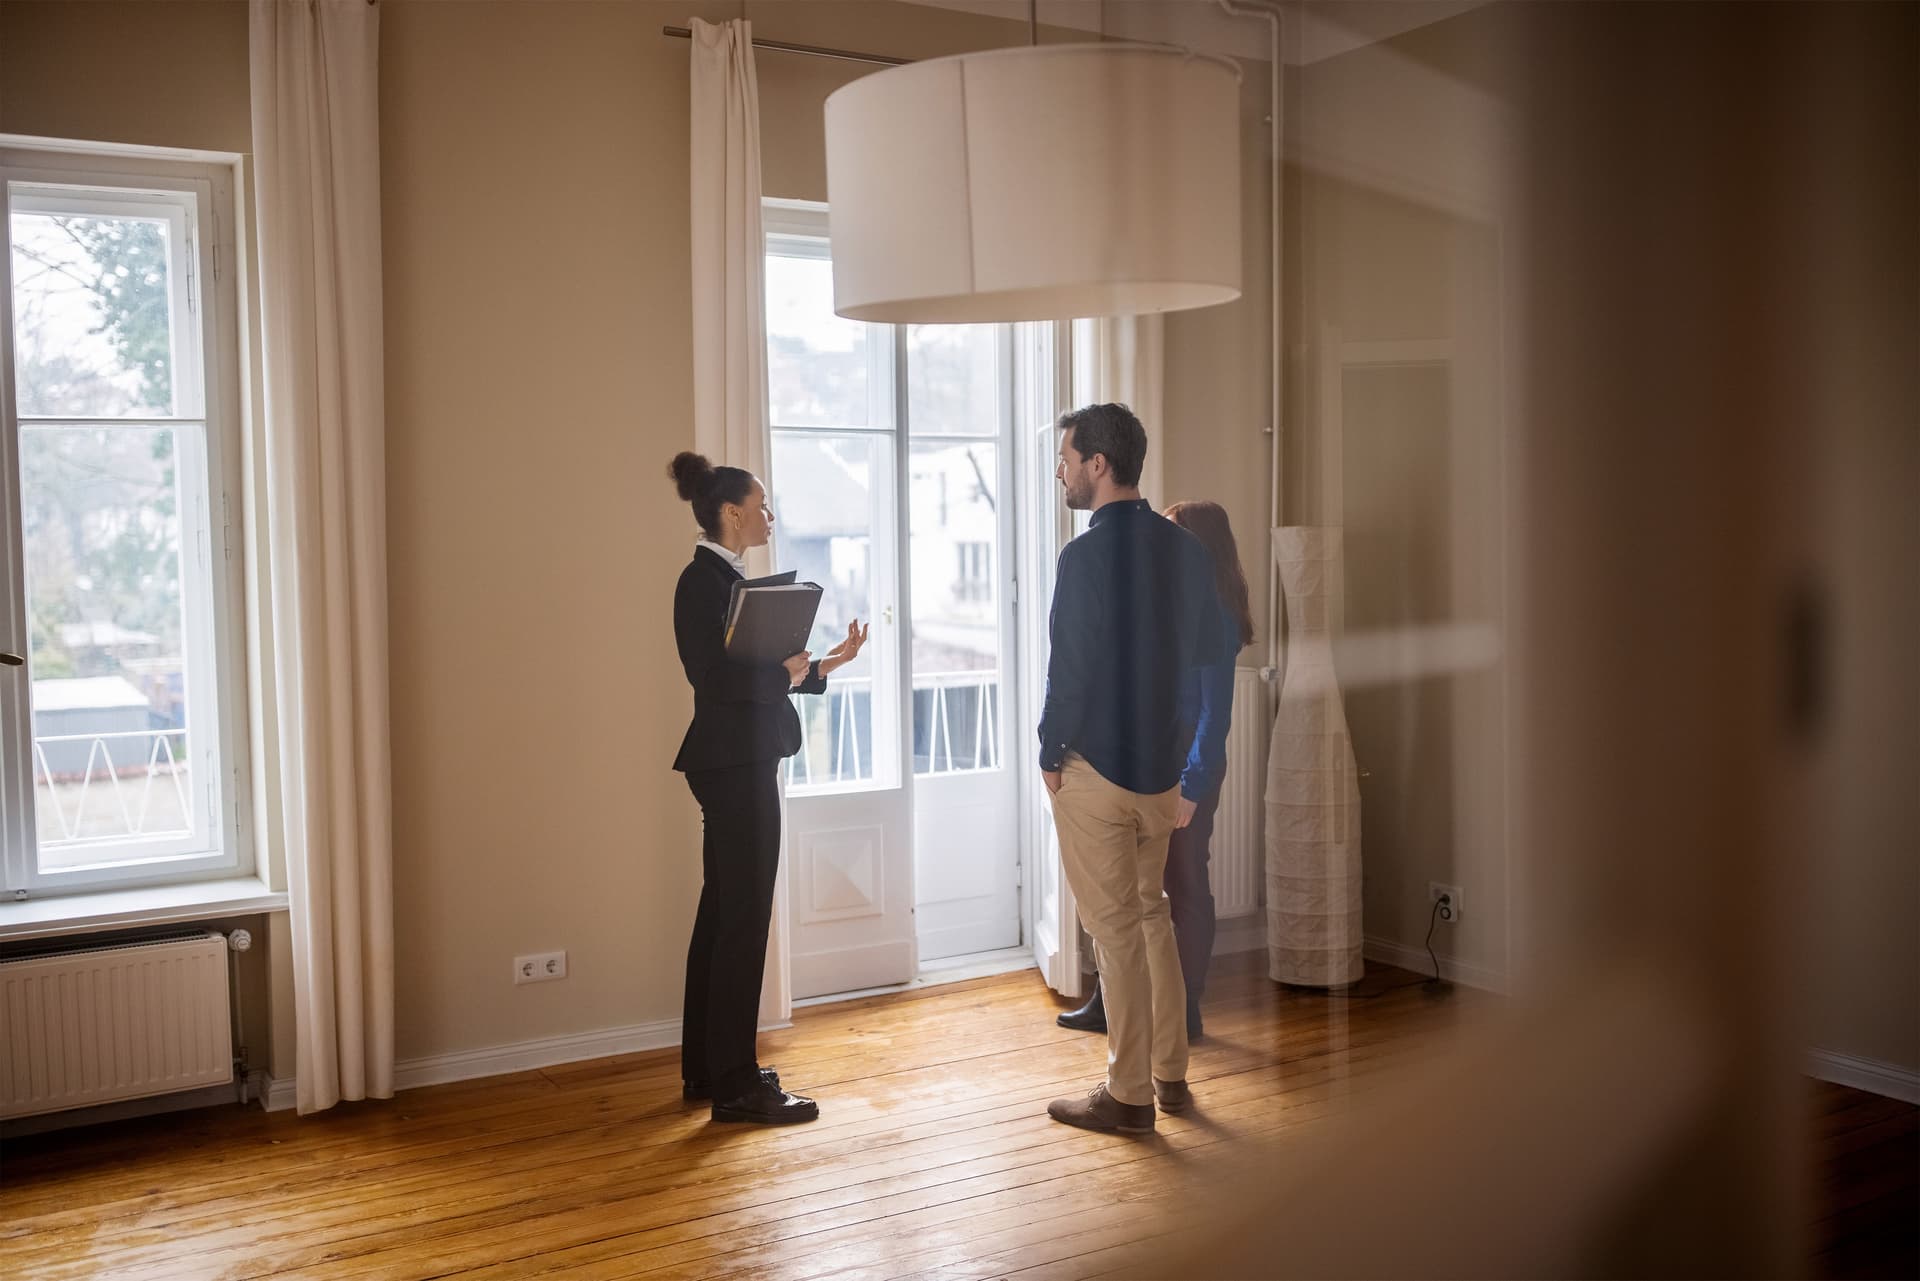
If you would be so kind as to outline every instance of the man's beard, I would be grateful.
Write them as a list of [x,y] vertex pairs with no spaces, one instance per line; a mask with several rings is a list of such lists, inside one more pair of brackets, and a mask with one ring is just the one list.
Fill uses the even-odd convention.
[[1064,487],[1065,504],[1069,510],[1086,510],[1090,508],[1092,495],[1090,486],[1084,487],[1078,487],[1069,481]]

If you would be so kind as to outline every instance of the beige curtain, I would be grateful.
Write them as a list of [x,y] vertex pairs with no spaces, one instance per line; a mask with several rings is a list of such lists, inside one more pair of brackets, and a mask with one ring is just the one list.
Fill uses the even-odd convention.
[[1142,495],[1158,510],[1173,499],[1165,493],[1163,460],[1173,432],[1164,419],[1164,317],[1158,313],[1131,316],[1102,318],[1076,327],[1076,340],[1088,340],[1096,401],[1126,403],[1147,429],[1149,446],[1140,484]]
[[265,470],[260,689],[274,733],[269,836],[284,849],[288,876],[297,1026],[297,1107],[302,1114],[393,1091],[393,977],[378,114],[378,8],[359,0],[252,0],[250,61],[260,268]]
[[[749,22],[743,19],[716,24],[691,19],[691,258],[693,293],[694,447],[715,463],[745,468],[765,480],[771,476],[764,305],[764,253],[758,96]],[[791,1014],[785,859],[777,885],[761,1011],[762,1023],[785,1023]],[[772,571],[771,547],[748,551],[749,577]]]
[[[691,181],[695,447],[714,462],[747,469],[765,478],[770,454],[764,311],[764,257],[758,97],[749,23],[743,19],[714,25],[693,18],[691,82]],[[749,552],[750,574],[770,572],[770,551]]]

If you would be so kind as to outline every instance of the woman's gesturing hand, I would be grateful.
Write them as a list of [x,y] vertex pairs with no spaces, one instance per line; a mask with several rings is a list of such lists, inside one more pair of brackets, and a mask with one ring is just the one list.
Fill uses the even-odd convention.
[[857,657],[868,638],[869,628],[863,625],[856,619],[849,625],[846,637],[831,650],[826,658],[822,660],[820,667],[823,676]]
[[802,651],[784,659],[783,664],[789,676],[791,686],[798,686],[807,679],[811,660],[810,651]]

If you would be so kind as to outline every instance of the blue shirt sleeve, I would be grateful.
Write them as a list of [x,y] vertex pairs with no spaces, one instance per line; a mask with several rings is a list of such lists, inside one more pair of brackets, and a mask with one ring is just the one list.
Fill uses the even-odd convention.
[[1226,745],[1231,723],[1235,668],[1232,657],[1201,667],[1188,678],[1198,683],[1198,719],[1180,785],[1183,798],[1198,802],[1213,794],[1223,784],[1226,765]]

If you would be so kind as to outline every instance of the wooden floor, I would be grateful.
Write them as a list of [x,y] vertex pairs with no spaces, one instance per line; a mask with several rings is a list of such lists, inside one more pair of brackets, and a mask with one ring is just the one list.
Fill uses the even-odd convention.
[[[680,1103],[676,1051],[653,1052],[405,1093],[391,1102],[349,1105],[307,1120],[245,1108],[212,1109],[10,1141],[0,1156],[0,1276],[152,1278],[303,1276],[336,1278],[703,1277],[1083,1277],[1113,1270],[1170,1227],[1159,1207],[1252,1139],[1351,1111],[1386,1072],[1432,1052],[1493,999],[1462,990],[1438,998],[1416,986],[1350,1004],[1274,988],[1251,957],[1227,959],[1216,975],[1191,1073],[1198,1106],[1142,1140],[1090,1134],[1050,1122],[1044,1104],[1101,1079],[1104,1041],[1053,1027],[1059,1004],[1031,971],[800,1011],[793,1028],[763,1037],[763,1057],[823,1103],[819,1123],[785,1130],[709,1125],[704,1109]],[[1820,1264],[1838,1275],[1914,1275],[1915,1109],[1823,1085],[1814,1093],[1825,1147]],[[1382,968],[1368,987],[1416,977]]]
[[1816,1220],[1810,1234],[1816,1276],[1851,1278],[1920,1278],[1920,1108],[1830,1083],[1814,1082],[1812,1088],[1815,1116],[1812,1134],[1818,1166],[1813,1186]]

